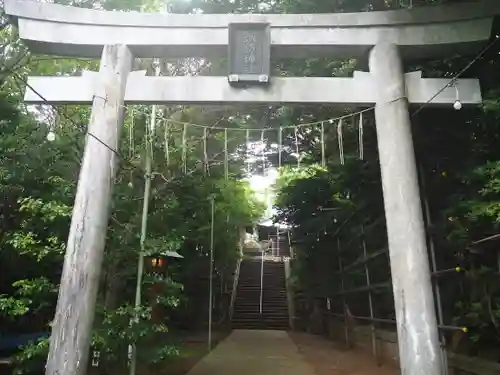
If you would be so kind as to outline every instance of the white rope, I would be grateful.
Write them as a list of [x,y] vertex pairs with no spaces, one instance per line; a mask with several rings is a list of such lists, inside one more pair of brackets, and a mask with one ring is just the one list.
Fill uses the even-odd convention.
[[[323,122],[327,122],[332,124],[339,120],[349,118],[355,117],[362,113],[374,110],[375,106],[358,111],[344,115],[338,117],[311,122],[284,126],[281,127],[284,129],[289,129],[305,127],[313,127],[319,125]],[[209,129],[216,130],[222,130],[227,129],[230,131],[261,131],[263,130],[268,131],[272,131],[277,129],[275,127],[261,128],[240,128],[228,127],[216,126],[204,125],[193,123],[185,122],[177,120],[170,118],[169,121],[178,125],[182,125],[186,124],[193,127],[203,128],[205,127]],[[397,98],[386,103],[391,103],[402,98]],[[163,119],[164,122],[167,119]]]

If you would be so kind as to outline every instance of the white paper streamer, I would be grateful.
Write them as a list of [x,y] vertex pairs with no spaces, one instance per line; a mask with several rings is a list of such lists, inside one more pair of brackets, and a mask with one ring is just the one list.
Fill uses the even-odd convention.
[[337,126],[338,142],[339,147],[339,151],[340,161],[341,165],[344,165],[345,160],[344,159],[343,137],[343,131],[342,127],[343,123],[342,119],[340,119]]
[[207,132],[208,132],[207,128],[204,128],[203,135],[203,144],[204,164],[204,171],[207,175],[208,174],[210,173],[209,168],[209,164],[207,148],[207,136],[208,136]]
[[229,169],[228,162],[228,144],[227,129],[224,129],[224,172],[225,178],[227,181],[229,172],[228,167]]
[[246,132],[246,158],[247,168],[247,172],[249,175],[251,171],[250,164],[251,166],[250,157],[250,151],[249,153],[250,145],[250,130],[247,129]]
[[184,173],[187,173],[187,124],[184,124],[182,139],[182,157],[183,167]]
[[261,135],[261,141],[262,149],[261,153],[262,161],[262,174],[265,175],[265,170],[266,166],[265,159],[265,145],[264,140],[265,130],[262,130]]
[[326,165],[325,149],[324,130],[324,124],[322,121],[321,126],[321,163],[322,167],[325,167]]
[[297,157],[297,167],[300,167],[300,156],[299,152],[298,135],[298,129],[296,126],[294,129],[295,145]]
[[169,144],[169,124],[168,120],[166,120],[164,126],[164,146],[165,156],[167,167],[170,163],[170,159]]
[[135,111],[132,111],[131,117],[132,115],[131,124],[129,128],[129,159],[130,161],[133,157],[134,155],[134,150],[135,146],[134,141],[134,134],[135,116]]
[[360,115],[358,129],[359,141],[358,139],[359,145],[359,159],[362,160],[364,159],[364,147],[363,140],[364,142],[363,136],[364,138],[363,117],[363,113],[360,113]]
[[280,127],[278,131],[278,168],[281,168],[282,162],[282,127]]

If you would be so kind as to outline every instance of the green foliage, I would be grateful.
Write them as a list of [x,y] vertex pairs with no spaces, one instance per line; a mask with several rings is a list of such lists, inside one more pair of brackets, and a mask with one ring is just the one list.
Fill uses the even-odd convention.
[[12,284],[15,289],[16,287],[16,295],[20,298],[19,301],[26,306],[26,312],[30,311],[33,315],[45,308],[50,307],[54,300],[54,298],[57,292],[57,287],[45,277],[40,277],[40,278],[28,280],[18,280]]
[[4,295],[0,295],[0,312],[5,316],[12,317],[21,316],[28,312],[29,308],[27,305],[26,301]]
[[147,364],[156,363],[169,359],[178,355],[179,353],[177,348],[168,342],[165,335],[169,332],[166,324],[156,322],[152,321],[152,308],[148,306],[143,306],[135,307],[129,304],[126,304],[112,311],[103,310],[100,322],[100,324],[94,333],[92,349],[100,353],[100,366],[107,368],[112,368],[117,365],[122,366],[127,362],[128,350],[129,343],[135,343],[137,348],[137,356],[139,363]]
[[163,292],[157,295],[155,299],[156,304],[168,309],[173,309],[179,306],[182,300],[185,296],[181,295],[184,289],[183,285],[175,281],[171,277],[160,275],[162,274],[147,273],[144,278],[144,287],[149,288],[154,287],[161,290]]
[[23,375],[32,374],[40,371],[40,369],[44,367],[45,361],[48,355],[49,349],[49,339],[43,338],[36,341],[23,346],[21,352],[14,357],[14,375]]
[[[294,228],[292,238],[297,259],[294,263],[294,276],[297,289],[303,289],[312,296],[325,297],[337,291],[339,283],[338,275],[331,277],[338,265],[338,260],[335,250],[339,246],[338,239],[343,247],[348,246],[350,250],[341,256],[348,262],[360,255],[361,248],[358,242],[360,225],[370,223],[382,215],[381,193],[378,166],[374,163],[364,163],[359,161],[348,159],[345,165],[340,165],[334,160],[330,160],[325,169],[314,165],[306,168],[294,169],[284,168],[277,182],[277,195],[275,206],[277,214],[274,220],[287,223]],[[372,231],[369,236],[371,248],[380,249],[385,241],[385,237],[379,226],[377,231]]]

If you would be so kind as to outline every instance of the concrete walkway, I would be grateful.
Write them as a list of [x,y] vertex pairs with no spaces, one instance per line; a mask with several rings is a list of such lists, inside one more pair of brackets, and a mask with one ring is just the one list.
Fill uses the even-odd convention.
[[296,346],[285,331],[255,330],[235,330],[210,353],[201,360],[189,371],[187,375],[316,375],[313,369],[303,358]]

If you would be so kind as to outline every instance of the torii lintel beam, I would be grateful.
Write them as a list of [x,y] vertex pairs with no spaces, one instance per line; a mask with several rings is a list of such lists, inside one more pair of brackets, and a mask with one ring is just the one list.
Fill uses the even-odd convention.
[[320,14],[152,14],[133,12],[111,12],[76,8],[53,4],[21,0],[4,0],[5,13],[18,23],[20,36],[32,51],[45,54],[99,58],[104,45],[126,44],[136,57],[218,57],[227,55],[228,25],[233,22],[268,22],[271,27],[272,52],[274,57],[309,57],[313,56],[364,57],[371,47],[381,41],[391,42],[399,46],[404,58],[437,57],[478,49],[489,39],[494,15],[500,13],[500,0],[483,0],[462,4],[423,7],[404,10],[352,13]]
[[[206,105],[246,103],[299,104],[324,104],[344,106],[359,106],[372,105],[377,102],[375,84],[370,73],[356,71],[353,78],[305,77],[273,78],[269,87],[261,87],[235,88],[229,85],[226,77],[199,76],[195,77],[156,77],[144,76],[144,70],[129,74],[125,96],[125,104],[201,104]],[[86,72],[80,77],[30,77],[26,91],[25,102],[31,104],[90,104],[95,96],[106,98],[106,94],[99,86],[98,72]],[[432,105],[452,105],[458,97],[463,105],[478,105],[482,101],[478,79],[458,79],[454,87],[449,86],[427,104]],[[406,73],[407,96],[411,104],[425,104],[441,89],[449,83],[450,79],[439,79],[421,78],[421,72]]]

